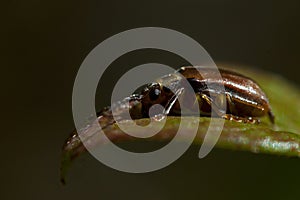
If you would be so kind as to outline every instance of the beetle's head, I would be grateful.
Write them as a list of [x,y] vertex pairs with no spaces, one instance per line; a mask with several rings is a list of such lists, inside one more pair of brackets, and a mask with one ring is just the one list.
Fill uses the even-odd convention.
[[170,89],[158,83],[150,83],[145,87],[141,93],[142,97],[141,102],[142,103],[144,112],[148,113],[150,107],[155,104],[159,104],[165,107],[174,94]]

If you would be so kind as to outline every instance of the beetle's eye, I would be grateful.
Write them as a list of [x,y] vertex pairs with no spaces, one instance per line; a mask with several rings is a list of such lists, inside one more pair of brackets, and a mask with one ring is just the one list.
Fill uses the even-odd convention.
[[152,89],[149,93],[149,97],[151,101],[153,101],[157,100],[161,93],[161,91],[159,89],[155,88],[156,89]]

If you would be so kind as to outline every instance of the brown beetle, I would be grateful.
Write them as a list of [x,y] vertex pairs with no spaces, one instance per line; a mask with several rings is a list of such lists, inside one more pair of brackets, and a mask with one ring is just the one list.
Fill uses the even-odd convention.
[[[273,114],[268,100],[265,94],[254,80],[235,72],[222,69],[217,70],[209,68],[181,67],[176,73],[167,75],[150,84],[139,94],[134,94],[124,100],[130,104],[126,106],[121,102],[126,102],[124,101],[118,102],[111,107],[113,108],[107,108],[98,113],[101,124],[105,126],[115,122],[113,118],[112,119],[111,109],[114,109],[115,113],[118,113],[117,117],[121,119],[124,108],[130,110],[131,117],[134,119],[149,117],[148,113],[151,106],[155,104],[161,104],[167,111],[165,114],[173,116],[180,115],[180,107],[177,100],[178,96],[183,98],[183,102],[186,102],[187,107],[196,102],[190,102],[190,98],[188,97],[188,93],[176,95],[167,87],[172,87],[173,91],[178,89],[177,85],[179,84],[180,80],[176,74],[180,73],[188,82],[192,86],[198,102],[201,116],[211,116],[212,111],[220,117],[230,120],[247,123],[260,123],[258,117],[268,116],[272,124],[274,124],[274,114]],[[212,90],[205,84],[208,82],[215,85],[222,84],[225,90],[225,97],[224,94],[222,99],[218,98],[220,91]],[[220,73],[222,80],[215,78],[214,73]],[[225,102],[226,106],[226,112],[219,109]],[[213,103],[215,110],[211,110]],[[201,74],[197,71],[197,70],[201,70]],[[209,78],[202,78],[204,77],[211,77]]]

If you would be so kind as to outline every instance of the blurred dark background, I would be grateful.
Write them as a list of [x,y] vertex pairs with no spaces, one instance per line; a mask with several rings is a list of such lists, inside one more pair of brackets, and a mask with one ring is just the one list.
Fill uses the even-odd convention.
[[[210,54],[215,61],[251,66],[280,74],[296,84],[300,84],[299,74],[300,38],[300,2],[295,0],[283,1],[181,0],[149,1],[65,1],[14,0],[1,3],[1,46],[2,118],[1,149],[2,155],[0,168],[1,172],[0,199],[296,199],[300,198],[299,168],[300,160],[273,156],[259,155],[243,152],[237,152],[215,149],[203,160],[197,158],[198,147],[193,147],[176,162],[162,170],[146,174],[128,174],[116,171],[101,164],[88,153],[76,160],[70,171],[66,186],[62,186],[59,181],[60,152],[64,141],[74,127],[71,106],[72,87],[77,72],[83,60],[94,47],[107,38],[122,31],[133,28],[151,26],[170,28],[186,34],[198,41]],[[176,66],[182,66],[182,60],[169,59],[173,56],[152,52],[137,52],[137,55],[126,55],[112,65],[111,69],[122,72],[123,67],[131,67],[144,62],[159,61]],[[109,80],[102,82],[103,86],[97,99],[97,106],[101,107],[109,104],[109,92],[114,82]],[[120,76],[114,73],[111,77]]]

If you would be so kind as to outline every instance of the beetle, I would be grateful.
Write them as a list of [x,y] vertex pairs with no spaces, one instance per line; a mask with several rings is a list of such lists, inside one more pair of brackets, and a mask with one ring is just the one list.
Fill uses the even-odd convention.
[[[273,125],[275,122],[275,117],[272,111],[268,98],[259,85],[252,79],[236,72],[224,69],[215,70],[209,67],[200,68],[189,66],[182,67],[173,74],[169,74],[160,78],[155,82],[149,84],[138,94],[134,94],[126,98],[122,101],[116,103],[111,106],[104,109],[98,113],[98,117],[100,124],[106,126],[116,122],[112,116],[112,108],[116,118],[123,119],[122,114],[125,109],[129,109],[130,113],[132,119],[149,118],[149,110],[152,105],[159,104],[165,108],[165,115],[174,116],[180,115],[180,106],[177,98],[183,98],[183,103],[188,107],[196,102],[192,102],[188,92],[181,91],[176,94],[172,91],[178,91],[183,88],[177,86],[182,85],[180,77],[184,77],[191,86],[196,96],[196,100],[199,106],[201,116],[210,116],[214,112],[217,116],[225,119],[234,121],[254,124],[260,122],[259,117],[268,116]],[[207,83],[214,85],[223,85],[225,90],[225,95],[221,95],[221,91],[208,87]],[[221,80],[215,76],[216,72],[220,74],[222,78]],[[226,110],[222,110],[223,106],[226,106]],[[200,70],[201,74],[197,71]]]

